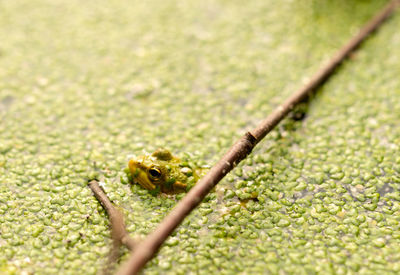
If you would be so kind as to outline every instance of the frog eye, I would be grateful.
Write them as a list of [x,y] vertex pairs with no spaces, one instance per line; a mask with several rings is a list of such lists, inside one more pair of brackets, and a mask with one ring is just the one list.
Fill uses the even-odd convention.
[[151,177],[156,178],[160,178],[161,176],[161,171],[160,169],[156,167],[153,167],[149,169],[149,173]]

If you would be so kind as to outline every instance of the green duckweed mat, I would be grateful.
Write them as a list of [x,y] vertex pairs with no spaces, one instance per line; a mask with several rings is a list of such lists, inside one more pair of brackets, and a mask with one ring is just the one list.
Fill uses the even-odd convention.
[[[252,128],[303,83],[383,5],[385,1],[310,0],[298,1],[121,1],[44,1],[13,0],[0,2],[0,274],[95,274],[103,268],[111,242],[107,216],[87,186],[88,178],[99,177],[110,199],[123,211],[129,231],[137,238],[150,233],[182,196],[153,196],[139,186],[129,184],[123,171],[130,156],[150,152],[159,147],[166,147],[179,157],[187,154],[200,163],[212,165],[244,131]],[[251,156],[231,173],[183,223],[144,270],[144,274],[254,274],[258,273],[285,274],[380,274],[400,272],[400,99],[400,16],[398,12],[354,54],[319,91],[306,107],[305,117],[301,120],[287,119],[259,144]]]

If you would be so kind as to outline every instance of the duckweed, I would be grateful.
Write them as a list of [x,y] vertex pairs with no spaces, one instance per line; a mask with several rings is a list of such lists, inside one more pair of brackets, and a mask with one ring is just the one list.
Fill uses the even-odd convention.
[[[318,69],[384,1],[280,1],[278,6],[270,1],[253,1],[243,5],[233,2],[195,1],[150,1],[127,4],[123,0],[100,4],[89,1],[83,6],[76,0],[60,3],[44,0],[33,3],[21,0],[3,2],[0,37],[0,135],[0,274],[97,273],[106,261],[110,243],[108,217],[87,186],[87,180],[98,179],[114,204],[123,212],[128,229],[133,236],[140,238],[151,232],[184,194],[154,196],[139,186],[131,184],[124,170],[130,155],[141,155],[165,146],[183,159],[211,166],[244,131],[249,129],[269,113]],[[301,119],[286,119],[222,182],[173,234],[144,271],[149,274],[204,273],[265,273],[302,274],[325,273],[346,274],[395,273],[400,270],[398,259],[400,243],[399,217],[400,201],[399,113],[400,61],[397,57],[400,41],[396,32],[400,19],[398,13],[375,34],[345,63],[304,108],[305,112]]]

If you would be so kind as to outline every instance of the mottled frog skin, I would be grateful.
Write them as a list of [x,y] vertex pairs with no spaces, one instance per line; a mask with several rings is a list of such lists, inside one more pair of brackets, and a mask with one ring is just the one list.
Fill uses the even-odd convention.
[[198,181],[199,177],[195,167],[191,167],[187,162],[183,162],[178,158],[172,155],[168,150],[160,148],[158,149],[150,155],[139,156],[130,160],[128,166],[130,175],[134,183],[138,183],[144,188],[154,192],[175,193],[184,192],[188,190]]

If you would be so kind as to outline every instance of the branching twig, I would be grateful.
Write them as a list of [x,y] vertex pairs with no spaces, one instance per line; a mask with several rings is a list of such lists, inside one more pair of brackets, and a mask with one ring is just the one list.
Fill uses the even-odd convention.
[[222,158],[188,193],[176,206],[170,213],[146,239],[139,243],[131,255],[129,259],[121,268],[117,274],[121,275],[136,274],[156,253],[166,239],[192,210],[201,203],[204,198],[217,183],[241,161],[251,152],[255,145],[259,142],[299,103],[324,82],[350,53],[393,12],[399,3],[399,0],[391,2],[365,25],[358,34],[354,37],[331,59],[329,63],[320,69],[311,79],[308,83],[297,91],[278,107],[252,131],[247,133],[238,141],[230,149]]
[[103,272],[107,274],[111,272],[112,265],[115,264],[119,257],[119,250],[121,245],[125,245],[128,249],[132,251],[135,246],[135,242],[129,235],[125,227],[122,214],[115,208],[96,180],[89,181],[89,186],[93,192],[95,196],[100,202],[106,211],[109,217],[111,226],[111,235],[113,243],[112,248],[109,255],[109,259],[105,270]]

